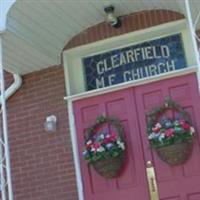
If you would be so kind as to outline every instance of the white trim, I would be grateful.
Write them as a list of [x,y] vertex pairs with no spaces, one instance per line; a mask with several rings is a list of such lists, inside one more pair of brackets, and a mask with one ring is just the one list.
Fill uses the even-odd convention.
[[180,76],[195,72],[197,73],[199,69],[197,66],[192,66],[194,67],[191,67],[183,69],[170,72],[163,74],[158,75],[150,77],[149,77],[139,80],[127,82],[120,84],[104,88],[94,90],[90,91],[75,95],[69,96],[64,97],[64,100],[71,101],[79,100],[81,99],[99,95],[107,93],[112,92],[123,89],[131,87],[136,86],[142,85],[162,80]]
[[70,87],[71,89],[70,82],[70,81],[68,69],[69,69],[68,62],[66,62],[64,57],[62,56],[63,57],[64,65],[65,65],[64,70],[65,83],[66,91],[67,89],[67,94],[70,95],[71,94]]
[[73,111],[73,105],[71,100],[69,100],[68,103],[68,110],[69,118],[70,132],[72,143],[72,147],[74,162],[75,167],[76,179],[78,195],[78,199],[80,200],[84,200],[83,188],[81,174],[80,164],[79,160],[78,145],[76,130],[75,125],[75,121]]

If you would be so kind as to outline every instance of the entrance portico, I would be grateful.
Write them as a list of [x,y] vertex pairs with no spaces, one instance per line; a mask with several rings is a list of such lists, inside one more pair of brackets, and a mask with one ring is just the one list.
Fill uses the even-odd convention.
[[[120,195],[125,196],[127,187],[130,192],[127,198],[134,194],[140,199],[150,199],[146,178],[146,162],[151,160],[155,168],[159,192],[161,199],[189,199],[193,200],[198,198],[199,192],[195,186],[197,185],[199,169],[197,169],[199,145],[197,139],[194,152],[188,165],[182,166],[180,171],[176,169],[166,169],[153,153],[148,153],[144,135],[146,123],[145,118],[145,112],[156,103],[160,102],[165,96],[173,96],[182,106],[190,111],[197,129],[200,129],[197,121],[198,105],[198,78],[199,57],[194,34],[193,24],[198,28],[198,5],[195,0],[190,2],[190,11],[188,1],[178,1],[168,2],[164,1],[154,2],[150,6],[149,1],[139,2],[113,2],[122,19],[122,28],[115,29],[107,24],[99,22],[104,21],[104,13],[100,12],[104,5],[112,2],[103,2],[80,1],[81,9],[79,4],[70,2],[27,2],[18,0],[14,3],[7,17],[7,29],[1,34],[3,41],[3,65],[6,70],[12,73],[18,73],[23,76],[31,72],[37,71],[62,62],[61,56],[63,48],[67,42],[63,56],[64,72],[66,83],[66,99],[68,103],[68,109],[71,132],[71,137],[76,175],[76,180],[79,199],[91,199],[120,198]],[[83,140],[80,135],[83,129],[93,121],[97,114],[113,114],[120,118],[125,123],[126,135],[130,142],[128,149],[128,163],[120,179],[109,181],[103,180],[91,170],[92,188],[93,194],[91,195],[89,186],[90,182],[85,165],[80,157]],[[177,65],[177,57],[172,58],[178,51],[172,51],[166,44],[137,46],[146,42],[157,41],[176,34],[181,34],[184,55],[180,55],[182,62]],[[119,49],[130,48],[118,54],[112,54],[107,58],[101,59],[96,63],[97,77],[92,74],[87,76],[84,70],[87,66],[87,61],[84,66],[83,60]],[[185,188],[185,193],[173,190],[173,184]],[[121,66],[131,65],[120,74]],[[134,174],[140,174],[141,180],[137,182]],[[106,192],[108,186],[114,186],[112,192]],[[94,108],[93,102],[101,107],[100,111]],[[169,176],[162,179],[163,171],[167,172]],[[195,175],[191,174],[187,168],[194,169]],[[180,177],[184,184],[176,182]],[[158,63],[149,61],[161,59]],[[84,115],[89,117],[86,119],[80,119]],[[187,90],[191,91],[189,100]],[[172,186],[165,190],[166,184]],[[123,105],[131,105],[130,109]],[[91,83],[91,77],[96,81]],[[133,126],[131,118],[135,121]],[[151,10],[156,6],[157,10]],[[122,78],[116,78],[118,74]],[[191,183],[191,187],[185,186]],[[64,21],[68,25],[63,25]],[[136,62],[141,62],[136,66]],[[174,176],[170,175],[171,171]]]

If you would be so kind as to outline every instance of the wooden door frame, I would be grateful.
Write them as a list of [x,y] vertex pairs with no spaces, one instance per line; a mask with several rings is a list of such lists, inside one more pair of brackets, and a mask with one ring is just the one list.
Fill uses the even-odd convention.
[[79,155],[77,135],[75,123],[75,119],[73,106],[73,102],[79,100],[86,99],[84,98],[92,97],[112,92],[117,91],[128,88],[146,84],[149,83],[166,79],[185,75],[187,74],[196,73],[197,76],[198,68],[196,67],[189,67],[191,68],[186,68],[182,70],[175,71],[166,75],[155,77],[148,78],[148,80],[142,80],[130,83],[126,83],[122,85],[119,85],[103,89],[103,91],[90,92],[90,93],[76,95],[64,97],[64,98],[67,102],[69,120],[70,134],[71,138],[74,161],[75,168],[76,180],[78,195],[79,200],[84,200],[84,194],[82,178]]

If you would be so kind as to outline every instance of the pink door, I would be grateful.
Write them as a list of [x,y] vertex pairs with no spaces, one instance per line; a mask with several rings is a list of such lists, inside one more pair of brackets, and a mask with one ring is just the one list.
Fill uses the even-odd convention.
[[[194,74],[176,78],[170,79],[133,88],[123,90],[77,101],[74,103],[75,119],[79,150],[82,178],[84,189],[84,194],[85,200],[120,200],[124,199],[129,200],[150,200],[146,175],[146,162],[151,160],[155,168],[159,192],[160,200],[200,200],[200,187],[198,183],[200,182],[200,157],[199,140],[198,136],[196,137],[195,146],[191,157],[186,164],[178,167],[171,167],[160,160],[149,147],[146,135],[146,120],[145,113],[154,106],[159,105],[166,96],[170,96],[188,110],[192,115],[193,123],[199,133],[200,123],[198,120],[198,115],[200,112],[200,103],[195,75]],[[125,166],[119,178],[113,179],[105,179],[100,176],[82,160],[82,151],[84,142],[83,134],[83,130],[92,124],[97,116],[102,114],[118,117],[124,124],[127,144],[127,153]]]
[[[195,73],[190,75],[184,76],[163,81],[138,87],[135,89],[134,94],[136,98],[138,112],[138,116],[143,144],[145,159],[145,161],[150,160],[152,161],[155,168],[159,192],[160,200],[200,200],[200,147],[199,143],[200,127],[200,99],[198,93],[197,83]],[[146,121],[144,113],[145,113],[151,108],[155,106],[160,104],[165,96],[170,96],[174,100],[180,103],[191,115],[193,124],[196,128],[197,136],[195,139],[195,143],[193,151],[191,156],[187,162],[181,166],[171,167],[167,164],[160,160],[155,153],[148,148],[148,142],[145,135]]]
[[[85,200],[121,200],[124,198],[127,200],[133,200],[133,197],[139,200],[145,199],[145,200],[149,199],[148,194],[147,185],[145,175],[145,162],[143,156],[142,148],[138,125],[136,105],[134,98],[130,89],[117,92],[83,100],[75,102],[74,107],[75,111],[75,115],[79,145],[79,149],[81,166],[81,171],[83,175],[84,192],[85,196]],[[110,116],[116,116],[123,122],[125,129],[127,145],[128,145],[128,152],[126,158],[126,165],[120,177],[121,178],[107,180],[98,175],[93,169],[88,167],[81,157],[81,151],[83,148],[83,130],[92,124],[97,116],[102,114],[106,114]]]

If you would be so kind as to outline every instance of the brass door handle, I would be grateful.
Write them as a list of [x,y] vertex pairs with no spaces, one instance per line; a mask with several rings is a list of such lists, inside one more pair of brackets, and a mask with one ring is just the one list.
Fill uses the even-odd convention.
[[153,165],[151,161],[147,161],[146,166],[146,170],[148,182],[150,196],[151,200],[159,200],[159,198],[157,184],[156,180],[155,173]]

